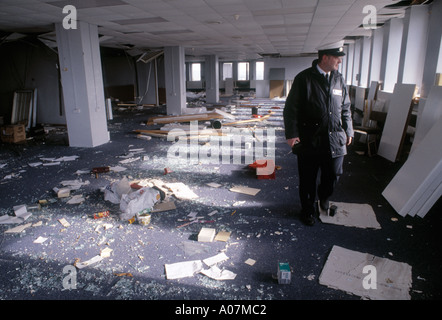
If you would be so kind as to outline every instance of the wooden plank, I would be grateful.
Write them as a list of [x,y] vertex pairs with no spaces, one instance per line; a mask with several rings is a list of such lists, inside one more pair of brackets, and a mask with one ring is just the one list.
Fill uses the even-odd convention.
[[415,91],[416,85],[412,84],[403,84],[397,83],[395,86],[394,92],[388,108],[387,116],[380,142],[378,153],[381,156],[393,162],[397,161],[402,145],[411,111],[411,104]]
[[[225,135],[221,132],[216,131],[218,130],[213,129],[209,129],[193,131],[187,131],[180,129],[176,129],[178,130],[173,131],[173,135],[176,136],[199,135],[197,136],[220,136]],[[170,131],[162,130],[147,130],[138,129],[133,131],[137,133],[148,134],[162,135],[166,136],[168,135]]]
[[377,94],[379,87],[380,83],[376,81],[372,81],[369,88],[367,100],[372,101],[377,99]]
[[148,124],[153,123],[159,124],[163,124],[179,122],[203,121],[207,121],[213,119],[221,119],[224,117],[223,116],[215,112],[213,113],[191,114],[175,116],[171,116],[157,117],[151,118],[148,120]]
[[268,119],[273,113],[270,113],[266,115],[261,117],[262,118],[257,118],[245,120],[240,120],[233,122],[227,123],[223,123],[223,126],[227,126],[240,124],[256,122],[261,122]]

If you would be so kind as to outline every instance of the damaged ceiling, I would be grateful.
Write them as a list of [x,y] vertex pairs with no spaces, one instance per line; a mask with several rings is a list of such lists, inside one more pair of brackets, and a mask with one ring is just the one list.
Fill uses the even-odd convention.
[[200,56],[212,54],[218,55],[220,59],[254,59],[266,56],[298,56],[316,52],[316,48],[323,44],[370,34],[370,30],[363,29],[362,23],[367,15],[362,9],[368,5],[376,7],[378,27],[393,17],[402,16],[407,6],[427,4],[432,1],[352,0],[186,0],[98,0],[93,1],[79,0],[0,0],[0,29],[4,40],[13,33],[17,33],[38,35],[45,41],[55,43],[54,23],[61,23],[66,16],[62,11],[65,5],[73,5],[77,10],[77,20],[99,25],[100,44],[107,47],[120,48],[130,51],[160,50],[165,46],[185,46],[187,56]]

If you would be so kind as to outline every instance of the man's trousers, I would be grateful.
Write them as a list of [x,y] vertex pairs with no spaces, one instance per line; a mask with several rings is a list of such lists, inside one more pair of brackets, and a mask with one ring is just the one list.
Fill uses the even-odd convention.
[[[314,209],[314,204],[316,200],[316,193],[320,201],[327,201],[332,195],[339,177],[343,172],[343,162],[344,156],[333,158],[327,154],[298,154],[299,191],[301,206],[303,211],[312,213]],[[319,180],[318,177],[318,173],[320,172]]]

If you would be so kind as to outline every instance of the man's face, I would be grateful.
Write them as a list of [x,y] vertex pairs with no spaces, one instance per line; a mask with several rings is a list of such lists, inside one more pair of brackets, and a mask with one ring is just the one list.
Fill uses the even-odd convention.
[[323,58],[323,66],[324,66],[323,70],[327,72],[334,71],[338,70],[340,62],[341,64],[342,62],[342,60],[340,56],[325,55]]

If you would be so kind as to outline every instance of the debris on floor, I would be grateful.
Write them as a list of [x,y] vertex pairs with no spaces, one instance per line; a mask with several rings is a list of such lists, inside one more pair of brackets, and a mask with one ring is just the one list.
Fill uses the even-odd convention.
[[[377,227],[378,211],[388,213],[387,206],[376,208],[376,212],[360,206],[346,215],[340,202],[336,202],[338,210],[332,222],[324,221],[317,229],[305,228],[293,212],[298,206],[295,156],[287,155],[283,133],[282,102],[243,96],[237,100],[231,98],[221,107],[199,105],[180,116],[165,116],[153,108],[128,108],[115,112],[108,124],[112,139],[111,143],[91,149],[75,148],[75,156],[69,156],[65,146],[53,145],[49,147],[36,144],[24,147],[25,156],[14,157],[2,150],[0,154],[0,187],[5,195],[0,204],[0,266],[0,299],[20,298],[93,299],[198,299],[266,300],[311,298],[316,299],[355,299],[348,289],[330,283],[327,270],[332,259],[330,254],[318,284],[318,278],[337,233],[343,243],[358,246],[361,242],[384,255],[391,253],[400,260],[406,253],[397,246],[391,229],[401,225],[410,237],[421,230],[417,224],[410,229],[400,220],[382,219],[383,230]],[[188,161],[195,150],[201,153],[216,145],[219,141],[219,162]],[[65,266],[76,268],[76,289],[62,289]],[[167,157],[170,148],[180,143],[180,139],[186,140],[185,159]],[[264,141],[260,130],[272,129],[276,136],[274,142]],[[411,293],[426,297],[421,280]],[[388,274],[383,284],[390,287],[398,283],[396,278]],[[249,155],[259,143],[264,143],[263,152]],[[178,141],[160,139],[174,133]],[[370,219],[359,219],[369,211]],[[357,226],[364,229],[346,228],[335,230],[347,226]],[[420,276],[430,279],[424,269]],[[223,146],[221,141],[229,141],[229,147]],[[372,229],[381,234],[377,238]],[[235,154],[240,161],[233,162]]]

